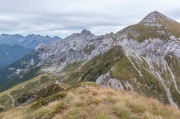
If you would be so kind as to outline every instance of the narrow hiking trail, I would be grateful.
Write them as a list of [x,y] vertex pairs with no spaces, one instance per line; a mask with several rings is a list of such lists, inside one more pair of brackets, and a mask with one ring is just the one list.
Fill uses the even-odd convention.
[[11,106],[14,107],[14,101],[15,103],[14,98],[9,94],[11,93],[6,94],[12,99],[12,103]]

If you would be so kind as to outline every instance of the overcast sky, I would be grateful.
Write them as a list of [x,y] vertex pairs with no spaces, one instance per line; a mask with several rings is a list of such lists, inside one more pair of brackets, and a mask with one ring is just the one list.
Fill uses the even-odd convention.
[[93,34],[99,35],[111,32],[116,32],[129,25],[137,23],[144,17],[149,13],[156,10],[169,17],[179,22],[180,22],[180,0],[0,0],[0,34],[4,33],[9,34],[23,34],[21,35],[33,34],[48,35],[52,36],[56,35],[63,38],[75,32],[79,32],[83,29],[89,29]]

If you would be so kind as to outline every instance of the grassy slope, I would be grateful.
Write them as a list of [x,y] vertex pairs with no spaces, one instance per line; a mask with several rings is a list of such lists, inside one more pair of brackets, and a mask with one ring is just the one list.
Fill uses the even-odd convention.
[[176,22],[164,21],[163,23],[171,33],[173,35],[178,38],[180,38],[180,23]]
[[[115,78],[120,80],[123,86],[124,88],[125,86],[125,90],[129,90],[131,89],[126,88],[126,84],[122,82],[127,82],[133,86],[135,92],[137,92],[148,97],[152,97],[158,99],[158,100],[167,104],[168,104],[168,102],[165,90],[164,89],[160,83],[158,79],[148,72],[136,64],[136,63],[134,60],[133,62],[137,69],[138,68],[140,70],[143,76],[141,78],[140,76],[136,70],[135,70],[133,66],[129,60],[125,55],[122,59],[117,62],[113,69],[113,70],[110,71],[111,75],[111,77]],[[146,67],[146,63],[144,63],[144,67]]]
[[22,119],[39,118],[43,118],[66,119],[116,119],[120,118],[127,119],[151,119],[155,118],[160,119],[176,119],[180,118],[180,110],[174,108],[169,106],[166,106],[157,101],[158,100],[146,98],[135,93],[127,91],[115,90],[108,88],[103,88],[98,86],[94,83],[86,82],[87,83],[82,83],[75,87],[69,89],[61,93],[59,93],[59,97],[57,99],[57,93],[45,99],[50,101],[44,105],[40,105],[38,108],[34,108],[36,104],[42,103],[42,99],[32,104],[11,109],[0,113],[0,117],[8,119],[15,118]]
[[1,93],[0,94],[0,105],[4,106],[4,108],[8,108],[12,106],[11,105],[12,101],[8,95],[8,93],[14,98],[15,102],[15,106],[19,106],[21,104],[18,102],[18,98],[25,96],[23,95],[32,94],[36,94],[36,93],[41,91],[44,88],[51,85],[55,83],[56,78],[55,78],[48,74],[44,74],[40,75],[30,80],[19,84]]
[[[179,73],[180,69],[179,63],[179,59],[178,59],[172,54],[170,54],[166,56],[165,59],[172,70],[174,74],[176,79],[177,79],[176,81],[177,85],[177,88],[180,89],[180,80],[177,80],[179,79],[180,75]],[[178,105],[180,105],[180,95],[179,94],[173,85],[171,85],[170,89],[173,93],[172,92],[172,96],[175,102],[177,102]],[[170,79],[173,80],[167,76],[166,75],[167,79]],[[169,75],[170,75],[170,74],[168,71]]]
[[[61,74],[62,81],[63,79],[64,81],[64,82],[73,85],[80,82],[87,81],[96,81],[96,80],[99,76],[104,74],[108,72],[108,70],[110,70],[112,66],[114,66],[118,60],[119,61],[123,56],[123,55],[121,47],[118,46],[111,49],[107,52],[105,54],[101,54],[97,56],[96,56],[87,62],[86,63],[78,62],[70,64],[65,67],[63,71],[59,72],[59,78]],[[66,75],[63,75],[64,74]]]

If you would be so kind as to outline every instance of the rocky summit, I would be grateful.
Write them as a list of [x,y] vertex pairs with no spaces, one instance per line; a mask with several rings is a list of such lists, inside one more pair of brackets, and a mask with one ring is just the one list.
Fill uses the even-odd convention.
[[149,13],[145,18],[138,23],[149,26],[159,26],[157,25],[161,26],[163,22],[167,21],[172,22],[177,22],[169,18],[157,11],[155,11],[150,13]]

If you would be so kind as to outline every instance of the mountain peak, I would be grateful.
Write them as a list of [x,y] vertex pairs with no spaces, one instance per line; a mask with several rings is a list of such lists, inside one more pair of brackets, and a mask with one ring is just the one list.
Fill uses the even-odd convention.
[[93,34],[88,30],[85,29],[81,31],[81,34]]
[[79,39],[84,40],[89,40],[97,37],[89,31],[84,29],[85,30],[83,30],[79,33],[74,33],[72,34],[66,38],[64,39],[68,40],[66,39],[71,40],[81,40]]
[[157,11],[154,11],[150,13],[144,18],[140,21],[140,24],[143,24],[149,26],[161,26],[162,24],[161,23],[165,21],[174,22],[175,22],[175,21],[171,19]]

